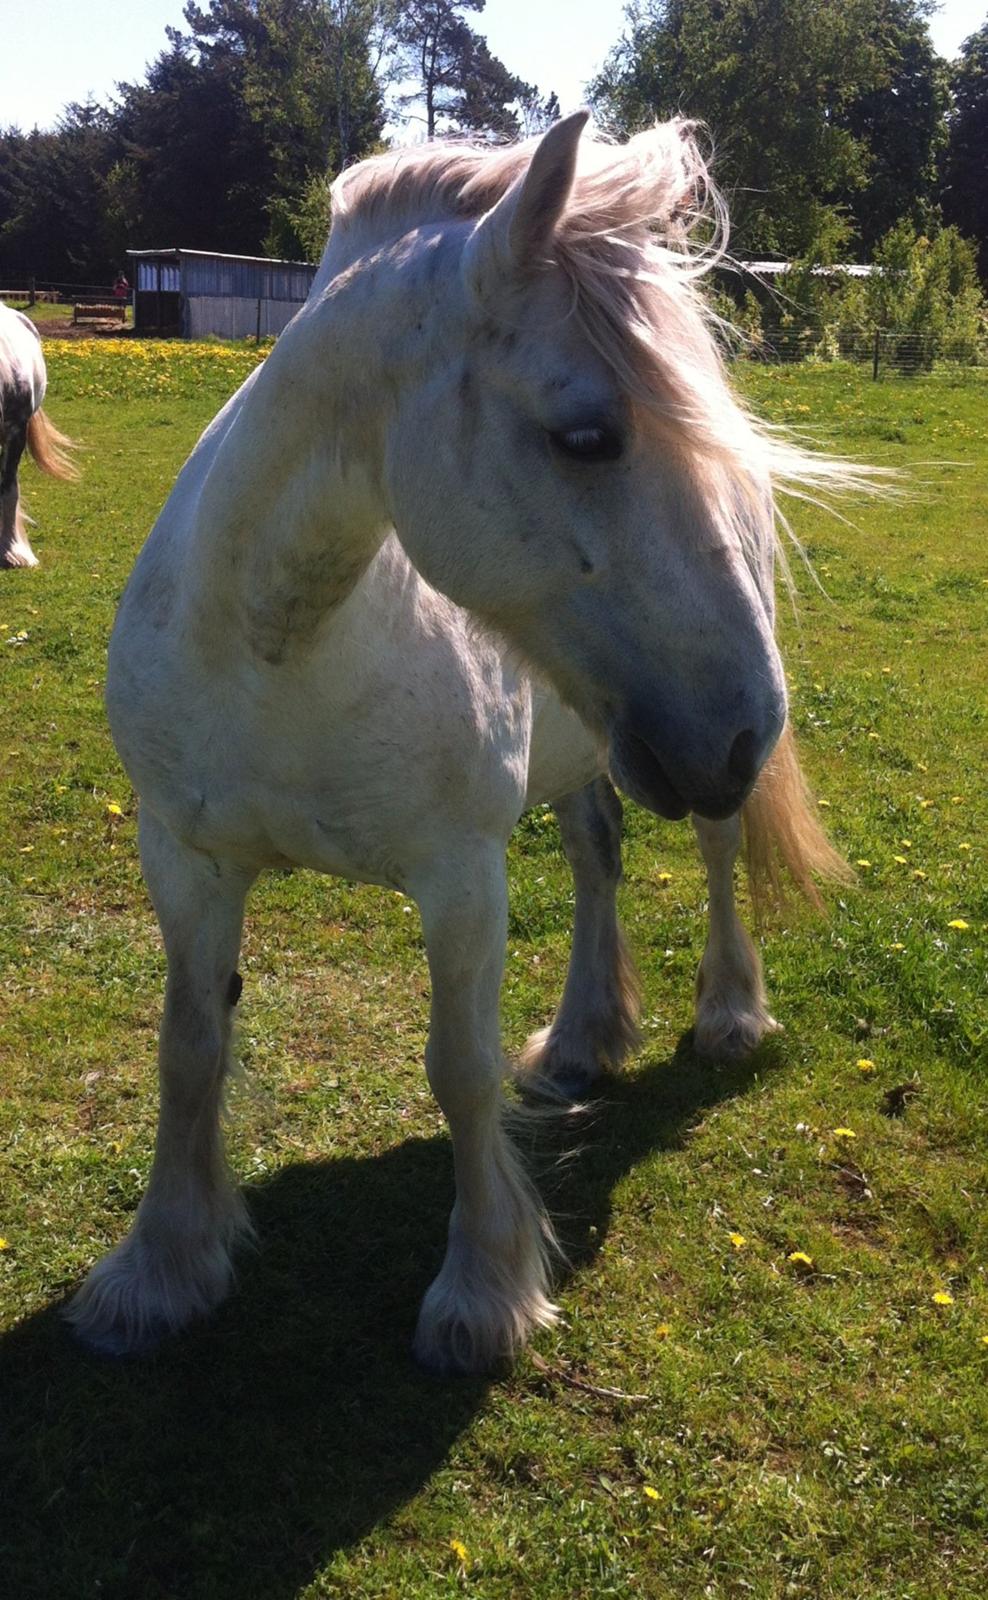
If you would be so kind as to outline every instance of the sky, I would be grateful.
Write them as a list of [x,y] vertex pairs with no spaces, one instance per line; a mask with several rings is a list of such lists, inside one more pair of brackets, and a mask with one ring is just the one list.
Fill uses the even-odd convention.
[[[8,6],[0,39],[0,126],[51,127],[65,103],[87,99],[108,100],[117,81],[138,81],[165,43],[165,25],[182,26],[182,0],[87,0],[81,9],[77,0],[37,0],[33,6]],[[484,13],[467,19],[485,35],[492,51],[514,73],[545,91],[555,90],[565,112],[581,105],[584,88],[622,32],[624,0],[489,0]],[[988,0],[944,0],[930,25],[936,48],[947,57],[955,56],[962,41],[985,22]]]

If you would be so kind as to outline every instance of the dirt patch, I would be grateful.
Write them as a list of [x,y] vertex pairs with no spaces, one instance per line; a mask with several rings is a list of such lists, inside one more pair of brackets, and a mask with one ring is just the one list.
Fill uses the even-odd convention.
[[129,337],[133,335],[133,329],[129,327],[122,327],[117,320],[95,320],[80,324],[73,324],[68,318],[48,321],[37,321],[35,325],[42,338],[55,338],[60,339]]

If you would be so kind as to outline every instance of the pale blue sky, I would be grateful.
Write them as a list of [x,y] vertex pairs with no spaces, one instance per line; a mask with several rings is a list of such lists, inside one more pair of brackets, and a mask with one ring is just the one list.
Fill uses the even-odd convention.
[[[137,80],[164,44],[166,24],[181,25],[182,0],[84,0],[37,0],[33,6],[16,6],[10,1],[0,36],[0,126],[50,126],[68,101],[109,97],[117,80]],[[514,73],[546,90],[555,89],[565,111],[581,104],[583,85],[591,78],[622,29],[624,0],[489,0],[484,14],[470,19],[487,37],[491,48]],[[985,21],[987,0],[945,0],[931,26],[935,44],[942,54],[954,56],[962,40]]]

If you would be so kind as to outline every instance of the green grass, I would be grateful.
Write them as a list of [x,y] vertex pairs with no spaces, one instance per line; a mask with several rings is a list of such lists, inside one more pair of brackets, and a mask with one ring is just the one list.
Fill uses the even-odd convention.
[[[856,369],[745,369],[743,383],[759,408],[865,459],[912,467],[910,500],[851,507],[847,524],[800,505],[793,515],[827,595],[795,568],[800,607],[781,606],[796,723],[807,769],[842,849],[867,865],[824,923],[796,914],[763,932],[767,979],[784,1031],[743,1068],[701,1067],[688,1052],[692,978],[704,938],[703,881],[689,833],[629,809],[624,915],[645,982],[645,1048],[562,1167],[546,1145],[535,1156],[573,1262],[558,1291],[565,1319],[504,1381],[438,1383],[416,1373],[407,1352],[418,1301],[440,1259],[452,1185],[449,1148],[421,1069],[428,991],[417,918],[397,896],[300,874],[268,879],[254,895],[244,949],[240,1052],[247,1070],[233,1097],[230,1146],[260,1231],[236,1295],[214,1319],[141,1364],[100,1364],[70,1346],[54,1309],[128,1223],[147,1177],[154,1120],[154,1051],[164,965],[136,865],[134,803],[108,741],[101,706],[104,647],[115,604],[138,546],[197,432],[256,358],[250,349],[115,358],[96,349],[52,352],[50,413],[86,446],[80,485],[50,484],[25,471],[42,568],[0,576],[3,804],[0,808],[0,1144],[2,1480],[0,1571],[17,1600],[291,1600],[295,1597],[610,1596],[913,1600],[984,1595],[988,1520],[988,1285],[985,1280],[988,838],[984,373],[947,373],[875,384]],[[504,1018],[510,1046],[550,1016],[565,972],[572,894],[550,814],[536,811],[517,830]],[[916,1081],[899,1117],[885,1113],[886,1091]]]

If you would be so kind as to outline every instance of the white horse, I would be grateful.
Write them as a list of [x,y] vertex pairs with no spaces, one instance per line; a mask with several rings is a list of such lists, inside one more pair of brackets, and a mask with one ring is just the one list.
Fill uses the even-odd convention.
[[46,390],[46,371],[40,337],[32,320],[0,302],[0,568],[37,566],[37,559],[28,540],[19,492],[18,472],[25,445],[41,470],[56,478],[71,479],[77,475],[66,452],[72,443],[54,427],[41,408]]
[[702,1050],[748,1051],[771,1026],[756,954],[734,911],[732,870],[746,797],[753,847],[761,878],[772,877],[775,847],[803,879],[837,862],[808,809],[788,735],[783,670],[773,635],[773,474],[815,483],[833,473],[754,424],[731,395],[695,289],[683,215],[704,175],[688,130],[668,124],[617,149],[581,140],[581,113],[532,142],[497,151],[442,147],[382,156],[349,170],[335,186],[332,235],[309,300],[263,364],[206,430],[143,550],[121,605],[109,653],[108,706],[115,742],[140,799],[141,861],[166,944],[168,975],[160,1048],[160,1121],[151,1181],[130,1235],[88,1275],[68,1313],[84,1340],[104,1350],[137,1351],[213,1308],[231,1286],[231,1248],[248,1223],[223,1161],[220,1117],[245,896],[261,869],[294,864],[402,890],[419,904],[433,985],[427,1076],[451,1129],[457,1186],[445,1260],[421,1307],[414,1351],[430,1369],[485,1371],[556,1315],[550,1297],[551,1227],[504,1128],[498,1006],[507,927],[505,844],[525,806],[554,801],[577,885],[573,960],[557,1020],[527,1050],[528,1069],[581,1094],[635,1042],[634,992],[615,917],[620,808],[606,774],[638,802],[671,819],[693,813],[710,880],[711,934],[699,976],[696,1040]]

